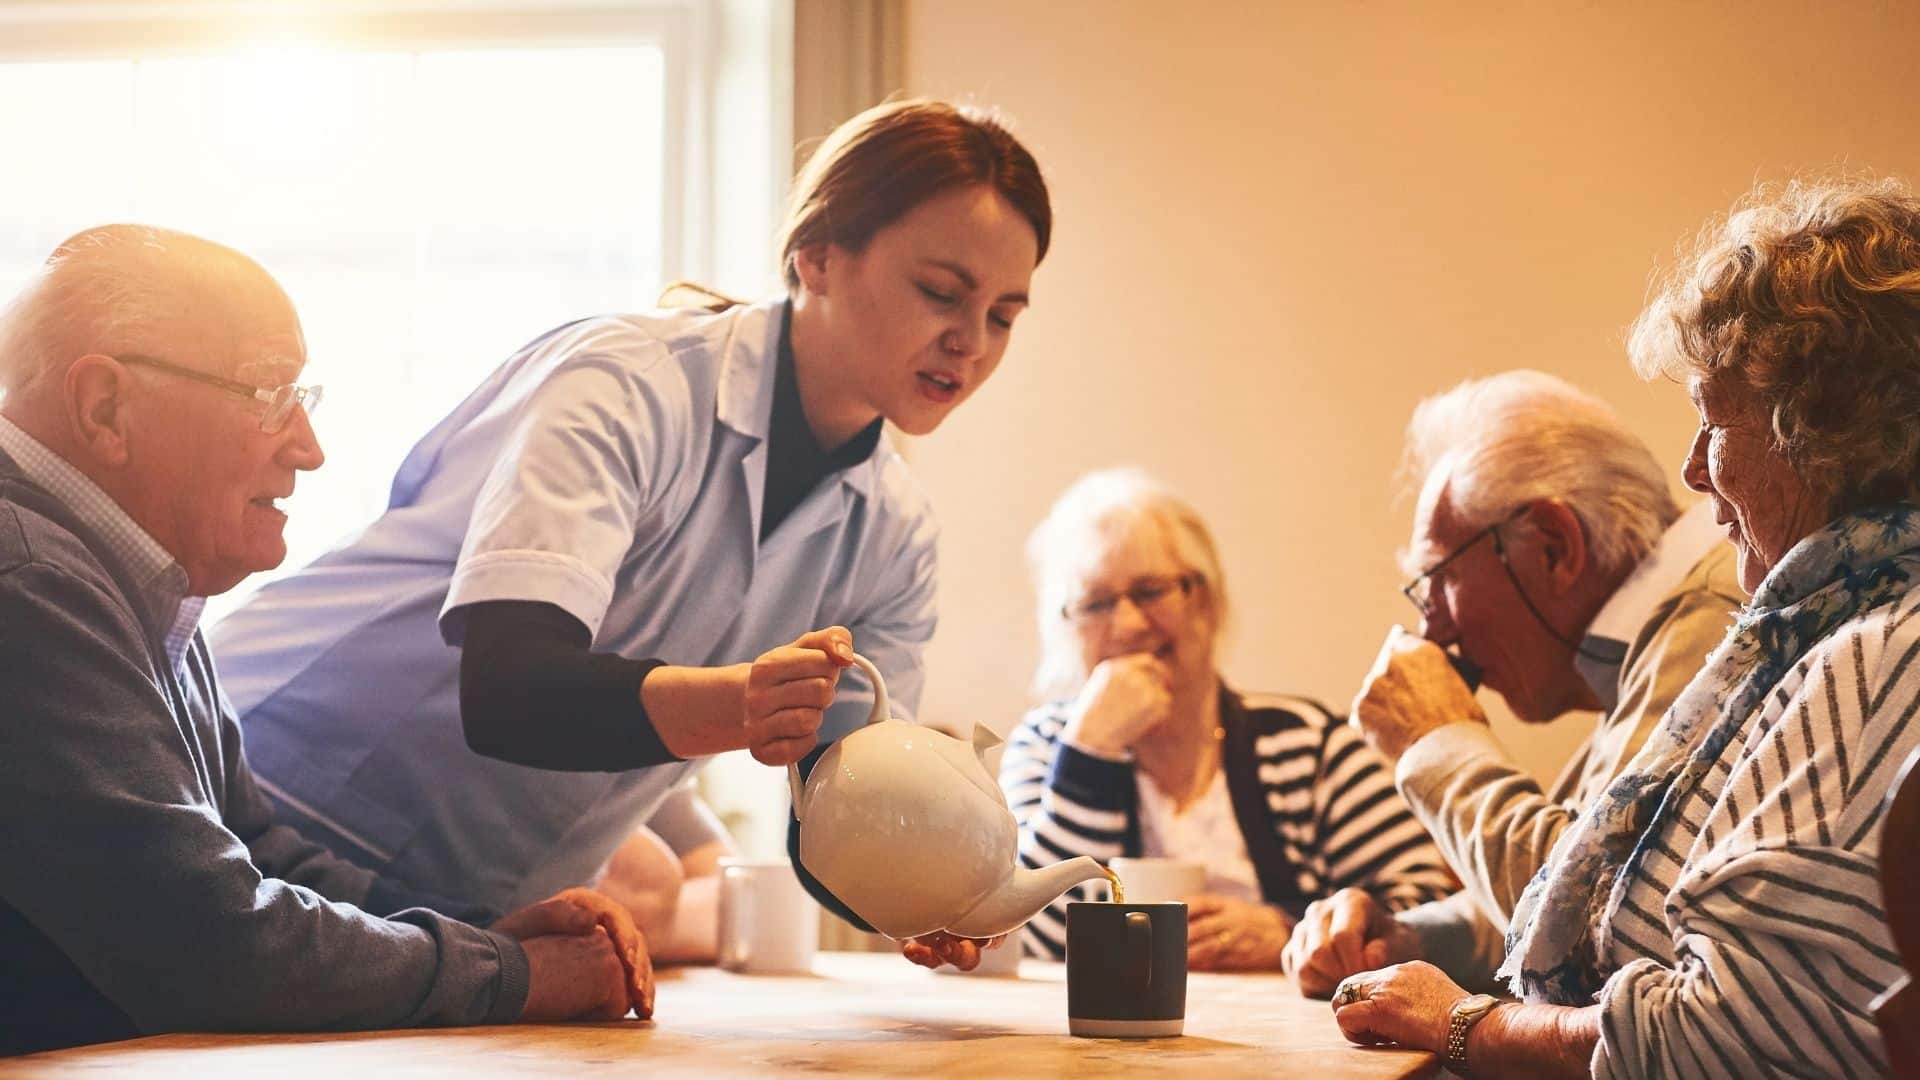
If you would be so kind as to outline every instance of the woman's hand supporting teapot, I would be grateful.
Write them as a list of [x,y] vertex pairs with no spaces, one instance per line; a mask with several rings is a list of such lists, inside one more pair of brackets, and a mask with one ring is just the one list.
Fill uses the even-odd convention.
[[937,931],[901,943],[901,952],[910,962],[933,969],[948,963],[963,971],[970,971],[978,965],[985,949],[1000,947],[1008,935],[1003,935],[985,940],[957,936],[944,931]]

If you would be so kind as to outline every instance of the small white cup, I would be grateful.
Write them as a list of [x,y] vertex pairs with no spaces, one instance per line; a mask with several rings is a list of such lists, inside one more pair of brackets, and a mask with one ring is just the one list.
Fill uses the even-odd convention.
[[754,974],[783,974],[810,973],[818,944],[820,908],[807,893],[787,861],[755,861],[725,857],[720,862],[721,878],[718,905],[718,960],[721,967],[730,971]]
[[1120,879],[1127,903],[1159,903],[1183,901],[1204,891],[1207,867],[1198,861],[1163,857],[1115,857],[1107,864]]

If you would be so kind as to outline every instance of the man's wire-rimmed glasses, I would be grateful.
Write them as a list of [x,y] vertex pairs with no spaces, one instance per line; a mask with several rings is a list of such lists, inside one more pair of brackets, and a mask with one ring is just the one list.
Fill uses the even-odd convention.
[[1522,505],[1511,514],[1476,533],[1439,562],[1402,587],[1402,591],[1427,620],[1433,619],[1432,594],[1444,568],[1482,539],[1491,535],[1496,555],[1517,596],[1533,617],[1550,636],[1581,656],[1599,660],[1605,659],[1603,654],[1559,630],[1538,607],[1521,583],[1511,564],[1499,531],[1502,526],[1517,520],[1529,511],[1531,505]]
[[261,431],[267,434],[275,434],[282,430],[295,407],[302,407],[310,419],[318,408],[324,391],[320,385],[302,386],[289,383],[270,388],[262,388],[139,354],[123,354],[113,358],[122,363],[146,366],[207,384],[244,398],[265,402],[267,407],[261,417]]
[[1401,591],[1426,620],[1433,618],[1433,592],[1443,580],[1442,576],[1447,566],[1463,556],[1478,542],[1490,536],[1503,566],[1507,565],[1506,554],[1497,532],[1502,526],[1518,519],[1529,508],[1522,506],[1513,513],[1481,529],[1440,560],[1402,586]]

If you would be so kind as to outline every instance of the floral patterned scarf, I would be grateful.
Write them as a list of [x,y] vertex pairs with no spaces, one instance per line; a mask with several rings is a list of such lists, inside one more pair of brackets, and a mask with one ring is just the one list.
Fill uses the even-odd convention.
[[1598,961],[1627,883],[1662,826],[1695,789],[1766,696],[1810,650],[1844,622],[1898,598],[1920,581],[1920,506],[1902,503],[1843,515],[1798,543],[1770,572],[1725,639],[1678,698],[1639,754],[1565,833],[1521,897],[1510,924],[1506,961],[1499,973],[1524,1001],[1569,1005],[1591,1004],[1607,978]]

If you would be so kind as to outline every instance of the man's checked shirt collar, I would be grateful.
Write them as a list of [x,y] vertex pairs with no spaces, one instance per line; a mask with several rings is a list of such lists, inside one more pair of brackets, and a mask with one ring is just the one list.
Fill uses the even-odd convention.
[[0,416],[0,449],[13,459],[27,478],[62,500],[86,525],[93,529],[115,557],[125,564],[166,627],[162,643],[170,662],[177,670],[197,629],[206,598],[187,596],[188,578],[185,569],[98,486],[72,465],[5,418]]

